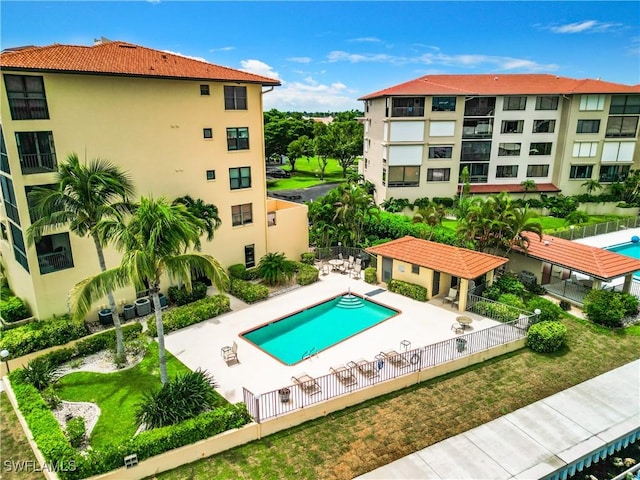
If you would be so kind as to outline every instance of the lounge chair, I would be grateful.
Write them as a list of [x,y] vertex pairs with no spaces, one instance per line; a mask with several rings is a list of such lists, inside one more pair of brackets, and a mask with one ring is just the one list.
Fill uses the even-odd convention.
[[392,349],[390,350],[384,351],[379,354],[388,361],[394,366],[402,368],[406,367],[410,365],[406,358],[398,352]]
[[330,370],[343,385],[348,387],[357,384],[357,379],[350,368],[340,365],[341,366],[331,367]]
[[346,365],[350,368],[356,368],[364,377],[369,378],[378,377],[378,370],[374,362],[369,362],[363,359],[359,359],[355,361],[349,361]]
[[448,295],[446,295],[443,299],[443,303],[445,303],[449,302],[453,304],[453,303],[457,298],[457,289],[455,288],[450,288]]
[[360,279],[361,277],[361,265],[357,263],[351,273],[352,278],[355,279]]
[[239,363],[237,352],[238,347],[235,340],[231,346],[226,346],[221,349],[221,353],[224,360],[228,366]]
[[301,388],[303,392],[311,396],[321,392],[320,384],[312,377],[305,373],[296,376],[292,376],[292,381]]

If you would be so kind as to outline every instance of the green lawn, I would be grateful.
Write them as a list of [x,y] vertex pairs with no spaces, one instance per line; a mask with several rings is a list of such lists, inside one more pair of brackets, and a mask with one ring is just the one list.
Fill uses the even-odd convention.
[[[132,368],[112,373],[106,374],[87,372],[79,372],[66,375],[59,380],[55,387],[61,398],[68,401],[83,401],[96,403],[101,410],[101,414],[91,436],[91,445],[95,448],[115,442],[124,441],[132,437],[137,429],[135,418],[136,404],[143,398],[143,393],[152,391],[160,388],[158,354],[158,348],[156,343],[152,342],[149,349],[142,362]],[[179,373],[185,373],[190,370],[167,351],[167,370],[170,378]]]
[[[268,182],[268,190],[273,191],[295,189],[301,189],[325,183],[339,183],[345,180],[342,174],[342,169],[336,159],[329,159],[325,173],[324,180],[320,180],[319,166],[316,156],[309,159],[305,157],[296,161],[296,169],[292,174],[291,178],[281,179]],[[290,171],[290,165],[287,165],[282,169]]]
[[526,348],[482,363],[331,414],[239,447],[158,475],[154,479],[232,478],[237,479],[350,479],[452,436],[456,435],[627,363],[640,358],[640,326],[612,332],[576,318],[563,319],[569,330],[567,348],[555,354],[537,354]]

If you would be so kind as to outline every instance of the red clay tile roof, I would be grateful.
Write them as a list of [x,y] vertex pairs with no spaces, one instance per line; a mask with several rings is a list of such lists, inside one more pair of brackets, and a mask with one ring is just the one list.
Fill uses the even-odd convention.
[[606,281],[640,270],[640,260],[635,259],[597,247],[590,246],[548,235],[543,235],[542,241],[538,241],[537,235],[532,234],[528,236],[531,240],[527,248],[527,255],[531,257],[557,265]]
[[422,266],[430,269],[466,279],[474,279],[508,262],[508,259],[484,253],[416,238],[411,236],[407,236],[376,246],[367,248],[366,251],[375,255],[379,255]]
[[[519,184],[470,184],[470,193],[475,194],[482,194],[506,192],[511,193],[525,193],[524,188]],[[540,184],[536,184],[536,191],[528,191],[529,194],[555,192],[559,192],[562,190],[550,183],[542,183]],[[458,193],[463,188],[460,184],[458,187]]]
[[119,41],[115,41],[90,46],[81,46],[56,44],[42,47],[29,47],[5,50],[0,55],[0,67],[4,70],[39,71],[120,75],[218,81],[234,81],[277,86],[281,83],[277,80],[169,53]]
[[363,96],[358,99],[364,100],[387,96],[410,95],[491,95],[529,94],[560,94],[631,93],[640,93],[637,86],[626,85],[590,79],[574,79],[547,74],[481,74],[479,75],[428,75]]

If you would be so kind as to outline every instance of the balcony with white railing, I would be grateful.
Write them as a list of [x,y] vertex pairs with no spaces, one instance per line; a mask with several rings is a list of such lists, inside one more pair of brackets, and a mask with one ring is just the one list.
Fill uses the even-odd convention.
[[42,173],[55,172],[57,169],[56,153],[40,153],[36,154],[20,154],[20,161],[21,169],[23,174],[29,174]]

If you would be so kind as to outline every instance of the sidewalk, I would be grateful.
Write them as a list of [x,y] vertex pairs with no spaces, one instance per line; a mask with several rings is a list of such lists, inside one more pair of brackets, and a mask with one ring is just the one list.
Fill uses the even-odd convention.
[[620,449],[624,441],[640,437],[640,402],[637,395],[640,390],[640,359],[630,363],[473,429],[445,440],[356,478],[361,479],[489,479],[498,480],[544,478],[562,478],[562,471],[581,470],[583,465]]

